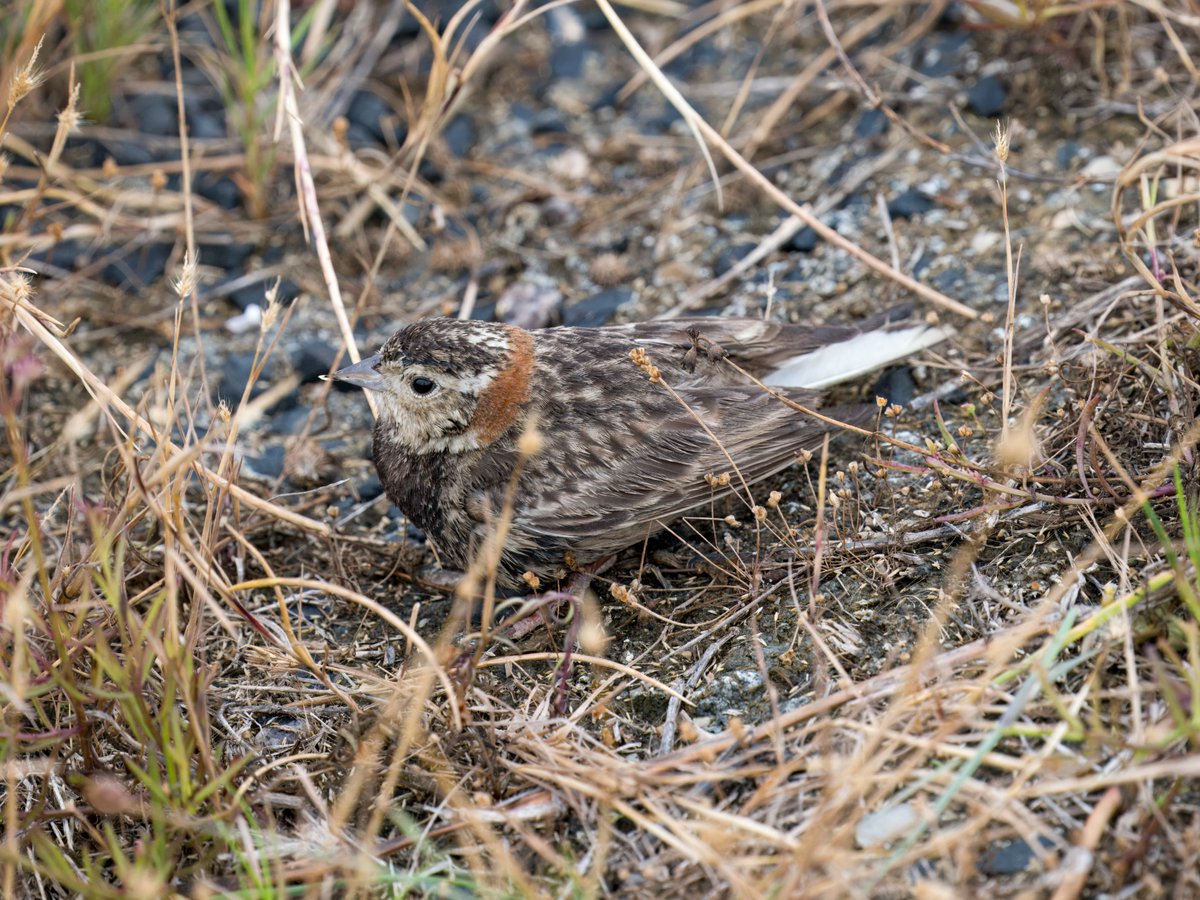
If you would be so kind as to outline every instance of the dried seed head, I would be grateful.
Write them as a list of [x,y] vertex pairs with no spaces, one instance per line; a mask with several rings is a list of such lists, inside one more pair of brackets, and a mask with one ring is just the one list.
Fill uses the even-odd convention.
[[523,431],[518,440],[517,448],[519,453],[525,458],[536,456],[542,449],[544,444],[543,435],[535,424],[530,424]]
[[593,282],[602,287],[610,287],[628,279],[630,273],[628,264],[623,256],[610,252],[606,252],[599,255],[593,259],[589,267],[589,275]]
[[83,787],[84,797],[93,808],[103,815],[123,815],[137,810],[140,804],[126,786],[118,779],[112,776],[102,774],[88,778]]
[[119,173],[119,168],[114,158],[110,156],[106,156],[102,165],[102,175],[106,180],[110,180],[116,177]]
[[450,240],[436,242],[430,256],[430,266],[434,271],[443,272],[456,272],[475,268],[480,262],[480,255],[476,244],[468,240]]
[[642,348],[638,347],[629,351],[629,357],[637,367],[646,373],[652,383],[657,383],[661,381],[661,376],[657,367],[653,365],[647,352]]
[[194,250],[190,250],[185,253],[178,279],[174,280],[172,285],[178,298],[182,301],[192,294],[196,290],[197,284],[198,261]]
[[1024,422],[1017,427],[1013,428],[996,443],[995,454],[997,462],[1003,469],[1018,469],[1029,471],[1035,466],[1040,456],[1040,442],[1031,423]]
[[344,148],[347,146],[347,136],[349,125],[348,119],[344,116],[336,116],[332,124],[332,133],[338,145]]
[[30,276],[24,272],[16,271],[8,271],[0,283],[0,288],[11,300],[20,305],[28,301],[31,294]]
[[778,491],[771,491],[767,501],[767,506],[771,508],[778,508],[781,501],[781,493]]
[[740,522],[733,514],[729,514],[724,518],[724,522],[731,527],[740,527]]
[[151,186],[154,191],[163,191],[167,186],[168,181],[166,173],[160,168],[155,168],[151,174],[150,182]]
[[28,61],[15,72],[8,93],[8,107],[10,111],[15,107],[17,103],[35,89],[41,82],[44,76],[44,71],[38,68],[36,64],[44,39],[44,35],[36,45]]
[[638,603],[637,598],[633,590],[623,585],[617,584],[613,584],[610,588],[610,595],[619,602],[626,605],[632,606]]
[[885,397],[881,396],[876,396],[876,403],[878,408],[882,409],[887,406],[888,401]]
[[993,136],[995,155],[1001,164],[1005,164],[1008,158],[1010,146],[1011,123],[1002,123],[998,121]]
[[262,317],[258,324],[259,330],[264,334],[271,330],[279,319],[279,313],[283,308],[283,304],[276,302],[274,289],[267,292],[267,305],[263,308]]
[[535,591],[539,590],[541,584],[540,579],[534,572],[526,570],[521,576],[522,580],[529,586],[531,590]]
[[78,108],[78,101],[81,84],[75,84],[68,99],[68,104],[57,116],[59,124],[58,131],[64,136],[74,133],[83,122],[83,117]]

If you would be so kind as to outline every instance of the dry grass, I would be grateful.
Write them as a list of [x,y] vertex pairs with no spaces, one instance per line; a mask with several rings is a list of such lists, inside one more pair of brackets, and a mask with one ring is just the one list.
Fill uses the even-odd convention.
[[[675,315],[721,293],[807,225],[883,287],[962,327],[953,350],[931,355],[929,390],[906,409],[882,403],[877,428],[805,458],[788,483],[755,486],[740,505],[676,524],[671,547],[616,568],[602,604],[585,602],[564,710],[558,648],[469,632],[467,607],[422,590],[400,550],[364,525],[372,504],[332,517],[342,480],[294,494],[241,473],[253,431],[293,381],[254,388],[310,306],[264,303],[250,382],[233,402],[213,402],[215,322],[198,247],[291,233],[301,252],[263,273],[299,280],[355,360],[355,322],[395,315],[386,286],[395,261],[428,255],[432,277],[462,276],[453,290],[417,291],[403,313],[465,312],[500,282],[526,196],[576,197],[579,173],[555,186],[484,161],[449,161],[439,136],[458,112],[491,97],[490,75],[548,11],[516,1],[481,41],[464,41],[476,9],[440,23],[413,5],[267,4],[204,52],[203,67],[223,71],[235,140],[170,139],[177,161],[93,169],[72,162],[70,139],[107,134],[78,107],[72,22],[60,2],[26,2],[5,42],[0,254],[0,413],[6,430],[0,540],[0,667],[3,713],[2,896],[408,895],[1053,896],[1195,894],[1200,853],[1200,493],[1196,485],[1200,125],[1188,103],[1162,102],[1164,84],[1195,86],[1196,20],[1184,4],[971,4],[982,40],[1034,42],[1070,70],[1098,119],[1136,108],[1141,140],[1115,176],[1108,229],[1093,233],[1060,297],[1025,287],[1042,248],[1017,203],[1034,179],[1009,157],[1020,130],[1000,127],[994,152],[930,133],[903,101],[900,53],[930,31],[944,5],[823,3],[813,14],[773,0],[690,12],[670,1],[598,5],[637,68],[622,97],[658,88],[679,111],[690,139],[642,149],[679,155],[638,198],[600,192],[576,234],[654,223],[663,248],[685,197],[736,184],[787,217],[730,276],[694,279],[655,310]],[[977,222],[999,234],[1007,304],[997,317],[979,297],[951,297],[909,272],[884,203],[882,241],[842,236],[823,220],[842,197],[801,205],[766,170],[795,149],[783,138],[825,128],[856,99],[885,107],[899,142],[846,180],[848,192],[890,168],[907,148],[967,166],[996,190]],[[758,69],[747,72],[717,116],[700,114],[659,68],[722,28],[759,42],[756,64],[820,21],[832,39],[751,108]],[[165,275],[136,297],[100,283],[104,259],[33,281],[26,256],[70,241],[134,250],[165,240],[173,246]],[[349,93],[391,63],[408,135],[392,155],[350,148],[336,117]],[[599,285],[636,280],[651,297],[675,259],[631,245],[576,265]],[[174,3],[112,78],[134,78],[146,61],[170,60],[179,110],[190,96]],[[471,177],[506,185],[513,199],[494,243],[481,227],[447,241]],[[229,214],[189,190],[192,172],[232,173],[254,218]],[[305,393],[314,410],[288,460],[315,443],[330,388]],[[380,36],[407,15],[420,30],[395,63]],[[1007,873],[993,857],[1015,841],[1034,861]],[[431,185],[421,163],[436,156],[456,176]],[[638,158],[638,149],[597,143],[596,157]],[[861,51],[885,25],[896,40]],[[405,204],[420,201],[427,213],[414,226]],[[1084,269],[1105,259],[1099,284]]]

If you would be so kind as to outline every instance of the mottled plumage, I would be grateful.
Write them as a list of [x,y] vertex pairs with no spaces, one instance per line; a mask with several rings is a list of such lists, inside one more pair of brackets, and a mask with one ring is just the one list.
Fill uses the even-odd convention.
[[[446,564],[465,569],[498,521],[520,460],[511,523],[498,574],[502,584],[515,584],[526,569],[551,578],[563,572],[568,552],[581,565],[636,544],[684,513],[776,473],[818,442],[829,427],[790,408],[733,370],[723,355],[771,385],[782,372],[789,383],[778,390],[803,405],[816,405],[821,395],[810,389],[884,364],[940,339],[938,330],[879,317],[862,327],[807,327],[750,319],[694,318],[598,328],[553,328],[530,333],[510,325],[445,319],[425,320],[400,329],[374,357],[340,371],[336,377],[376,392],[380,414],[374,430],[374,460],[390,499],[434,542]],[[630,360],[634,348],[644,349],[679,399]],[[832,417],[861,424],[871,420],[873,404],[825,410]],[[517,442],[529,428],[541,433],[540,451],[521,462]],[[714,487],[706,475],[732,474],[728,487]]]

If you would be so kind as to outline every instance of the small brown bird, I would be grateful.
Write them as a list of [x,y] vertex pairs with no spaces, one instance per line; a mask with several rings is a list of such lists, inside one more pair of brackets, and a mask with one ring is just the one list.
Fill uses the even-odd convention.
[[[812,408],[821,402],[818,389],[876,369],[943,339],[942,330],[905,320],[906,312],[891,312],[856,327],[810,327],[753,319],[689,318],[596,328],[559,327],[531,332],[510,325],[439,318],[404,326],[373,356],[337,372],[334,377],[374,392],[379,402],[373,441],[374,461],[390,499],[432,540],[444,563],[465,570],[512,510],[496,573],[500,585],[515,586],[527,570],[543,578],[561,577],[570,564],[586,565],[640,542],[683,514],[732,493],[747,494],[747,487],[786,468],[801,451],[816,446],[830,426],[794,410],[738,372],[733,362],[789,398]],[[873,419],[874,404],[824,410],[831,418],[863,424]]]

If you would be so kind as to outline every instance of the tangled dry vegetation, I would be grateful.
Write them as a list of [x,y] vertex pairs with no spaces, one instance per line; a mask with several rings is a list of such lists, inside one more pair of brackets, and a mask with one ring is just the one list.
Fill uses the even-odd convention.
[[[380,4],[112,3],[107,37],[76,3],[29,0],[4,10],[0,412],[6,428],[0,561],[3,783],[0,888],[4,896],[310,895],[1193,896],[1200,888],[1200,492],[1196,485],[1200,124],[1195,109],[1200,21],[1188,2],[1087,4],[764,2],[687,7],[667,0],[588,8],[599,67],[622,74],[614,105],[596,106],[546,73],[572,22],[562,7]],[[806,319],[862,315],[905,298],[957,329],[955,340],[924,357],[910,398],[881,404],[877,430],[807,454],[756,509],[719,508],[620,563],[576,624],[582,646],[562,680],[562,633],[473,642],[460,603],[419,577],[427,552],[355,486],[366,481],[364,405],[298,373],[298,332],[356,352],[397,319],[444,311],[520,317],[623,283],[636,286],[619,316],[671,314],[712,304]],[[1013,79],[1008,121],[984,144],[947,75],[915,66],[924,41],[949,54],[964,33],[990,68]],[[104,104],[156,91],[193,117],[199,73],[225,106],[226,136],[137,133]],[[506,101],[538,86],[571,120],[505,158]],[[356,145],[346,98],[366,82],[383,85],[396,123],[376,147]],[[949,213],[911,222],[884,199],[894,177],[927,180],[934,172]],[[280,473],[264,476],[249,463],[298,389],[303,402]],[[824,242],[795,297],[776,282],[782,251],[805,225]],[[200,248],[245,243],[260,253],[240,283],[222,282]],[[233,310],[220,304],[239,288],[279,291],[277,275],[295,280],[301,298]],[[123,141],[167,151],[145,162],[88,158],[81,148]],[[468,159],[447,148],[464,110],[485,124]],[[647,135],[634,112],[665,94],[675,127]],[[216,397],[233,346],[252,362],[236,394]],[[1092,165],[1067,173],[1045,157],[1068,144],[1088,147]],[[232,210],[190,188],[220,176],[237,188]],[[694,70],[662,71],[709,41],[721,51]],[[164,241],[168,252],[139,288],[130,280]],[[732,266],[705,278],[720,246],[736,251]],[[55,262],[66,246],[90,248],[82,262]],[[846,227],[864,185],[863,227]],[[848,134],[859,114],[883,130]],[[851,139],[876,149],[850,158]]]

